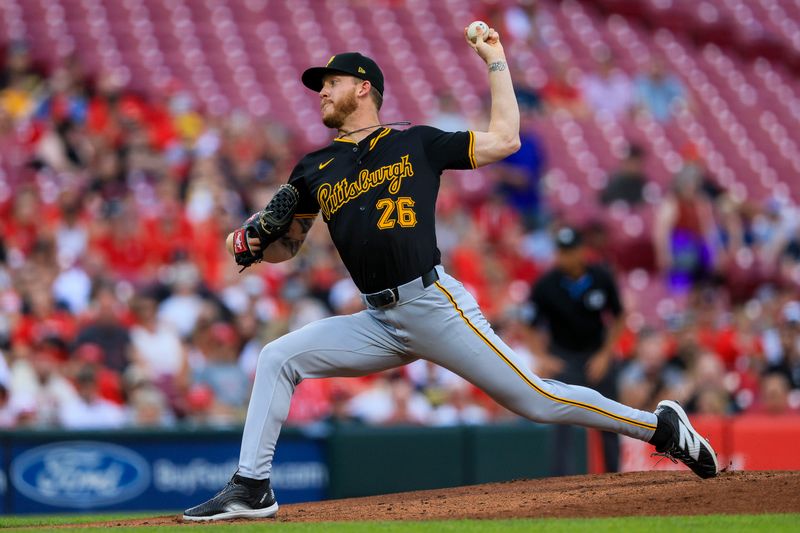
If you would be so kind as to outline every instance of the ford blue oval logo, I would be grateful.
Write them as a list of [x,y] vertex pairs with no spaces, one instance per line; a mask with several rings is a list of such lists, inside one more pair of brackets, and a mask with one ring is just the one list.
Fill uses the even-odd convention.
[[150,469],[146,460],[130,449],[108,443],[85,441],[71,441],[40,446],[24,452],[12,462],[10,470],[11,481],[14,487],[25,496],[38,502],[49,505],[82,509],[109,505],[134,498],[146,489],[150,481]]

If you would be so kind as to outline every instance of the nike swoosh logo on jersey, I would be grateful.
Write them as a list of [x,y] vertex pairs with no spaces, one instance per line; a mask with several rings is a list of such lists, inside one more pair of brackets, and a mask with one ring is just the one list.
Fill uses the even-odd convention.
[[331,159],[327,161],[324,163],[319,164],[319,170],[321,170],[323,169],[331,163],[335,158],[331,158]]

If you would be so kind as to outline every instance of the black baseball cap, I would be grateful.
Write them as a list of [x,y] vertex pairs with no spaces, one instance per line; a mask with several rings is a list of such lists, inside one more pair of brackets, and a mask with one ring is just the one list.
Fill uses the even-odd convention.
[[557,229],[555,236],[555,242],[558,249],[564,250],[573,249],[582,244],[582,235],[574,228],[569,226],[565,226]]
[[331,73],[340,73],[356,77],[370,82],[375,89],[383,96],[384,78],[382,72],[374,60],[357,52],[349,52],[332,56],[325,67],[311,67],[302,74],[302,81],[304,85],[315,92],[319,92],[322,88],[324,75]]

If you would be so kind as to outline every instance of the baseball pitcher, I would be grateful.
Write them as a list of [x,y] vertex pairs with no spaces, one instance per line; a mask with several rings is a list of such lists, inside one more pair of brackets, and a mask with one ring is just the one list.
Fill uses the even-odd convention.
[[468,44],[487,65],[491,94],[491,114],[487,131],[444,132],[424,125],[401,130],[388,128],[378,119],[385,85],[382,73],[375,61],[356,52],[333,55],[325,66],[307,69],[302,76],[303,85],[318,93],[323,124],[339,132],[329,145],[302,158],[268,205],[227,238],[228,248],[243,269],[258,261],[278,263],[295,257],[315,219],[321,216],[344,263],[363,296],[367,309],[349,316],[337,316],[314,322],[266,345],[261,352],[243,434],[238,470],[217,496],[184,512],[185,520],[210,520],[273,516],[279,508],[270,485],[271,464],[281,426],[287,416],[294,388],[304,379],[340,376],[360,376],[404,365],[420,357],[439,364],[475,384],[508,409],[536,422],[579,425],[618,433],[653,443],[658,453],[687,464],[699,477],[713,477],[719,472],[714,450],[693,428],[679,404],[664,400],[654,413],[637,410],[608,399],[591,389],[538,378],[495,333],[469,292],[442,268],[435,238],[435,206],[441,173],[447,169],[472,169],[504,159],[519,148],[519,110],[499,33],[490,29]]

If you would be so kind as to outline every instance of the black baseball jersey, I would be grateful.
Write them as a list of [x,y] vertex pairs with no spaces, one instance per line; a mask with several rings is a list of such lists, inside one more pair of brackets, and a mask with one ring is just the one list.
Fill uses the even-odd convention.
[[473,131],[448,133],[429,126],[416,126],[403,131],[386,128],[379,129],[358,143],[347,139],[336,139],[328,146],[305,156],[295,167],[288,181],[300,190],[300,201],[296,216],[313,216],[320,212],[328,227],[333,241],[345,265],[359,289],[366,294],[397,286],[422,275],[440,262],[435,233],[435,207],[442,170],[475,168]]
[[598,265],[588,265],[584,275],[578,279],[572,279],[556,268],[544,274],[536,283],[531,294],[531,324],[539,326],[546,325],[550,333],[551,342],[554,346],[577,352],[593,353],[600,349],[605,341],[606,329],[603,317],[604,313],[610,313],[614,316],[620,316],[623,311],[615,281],[608,270]]

